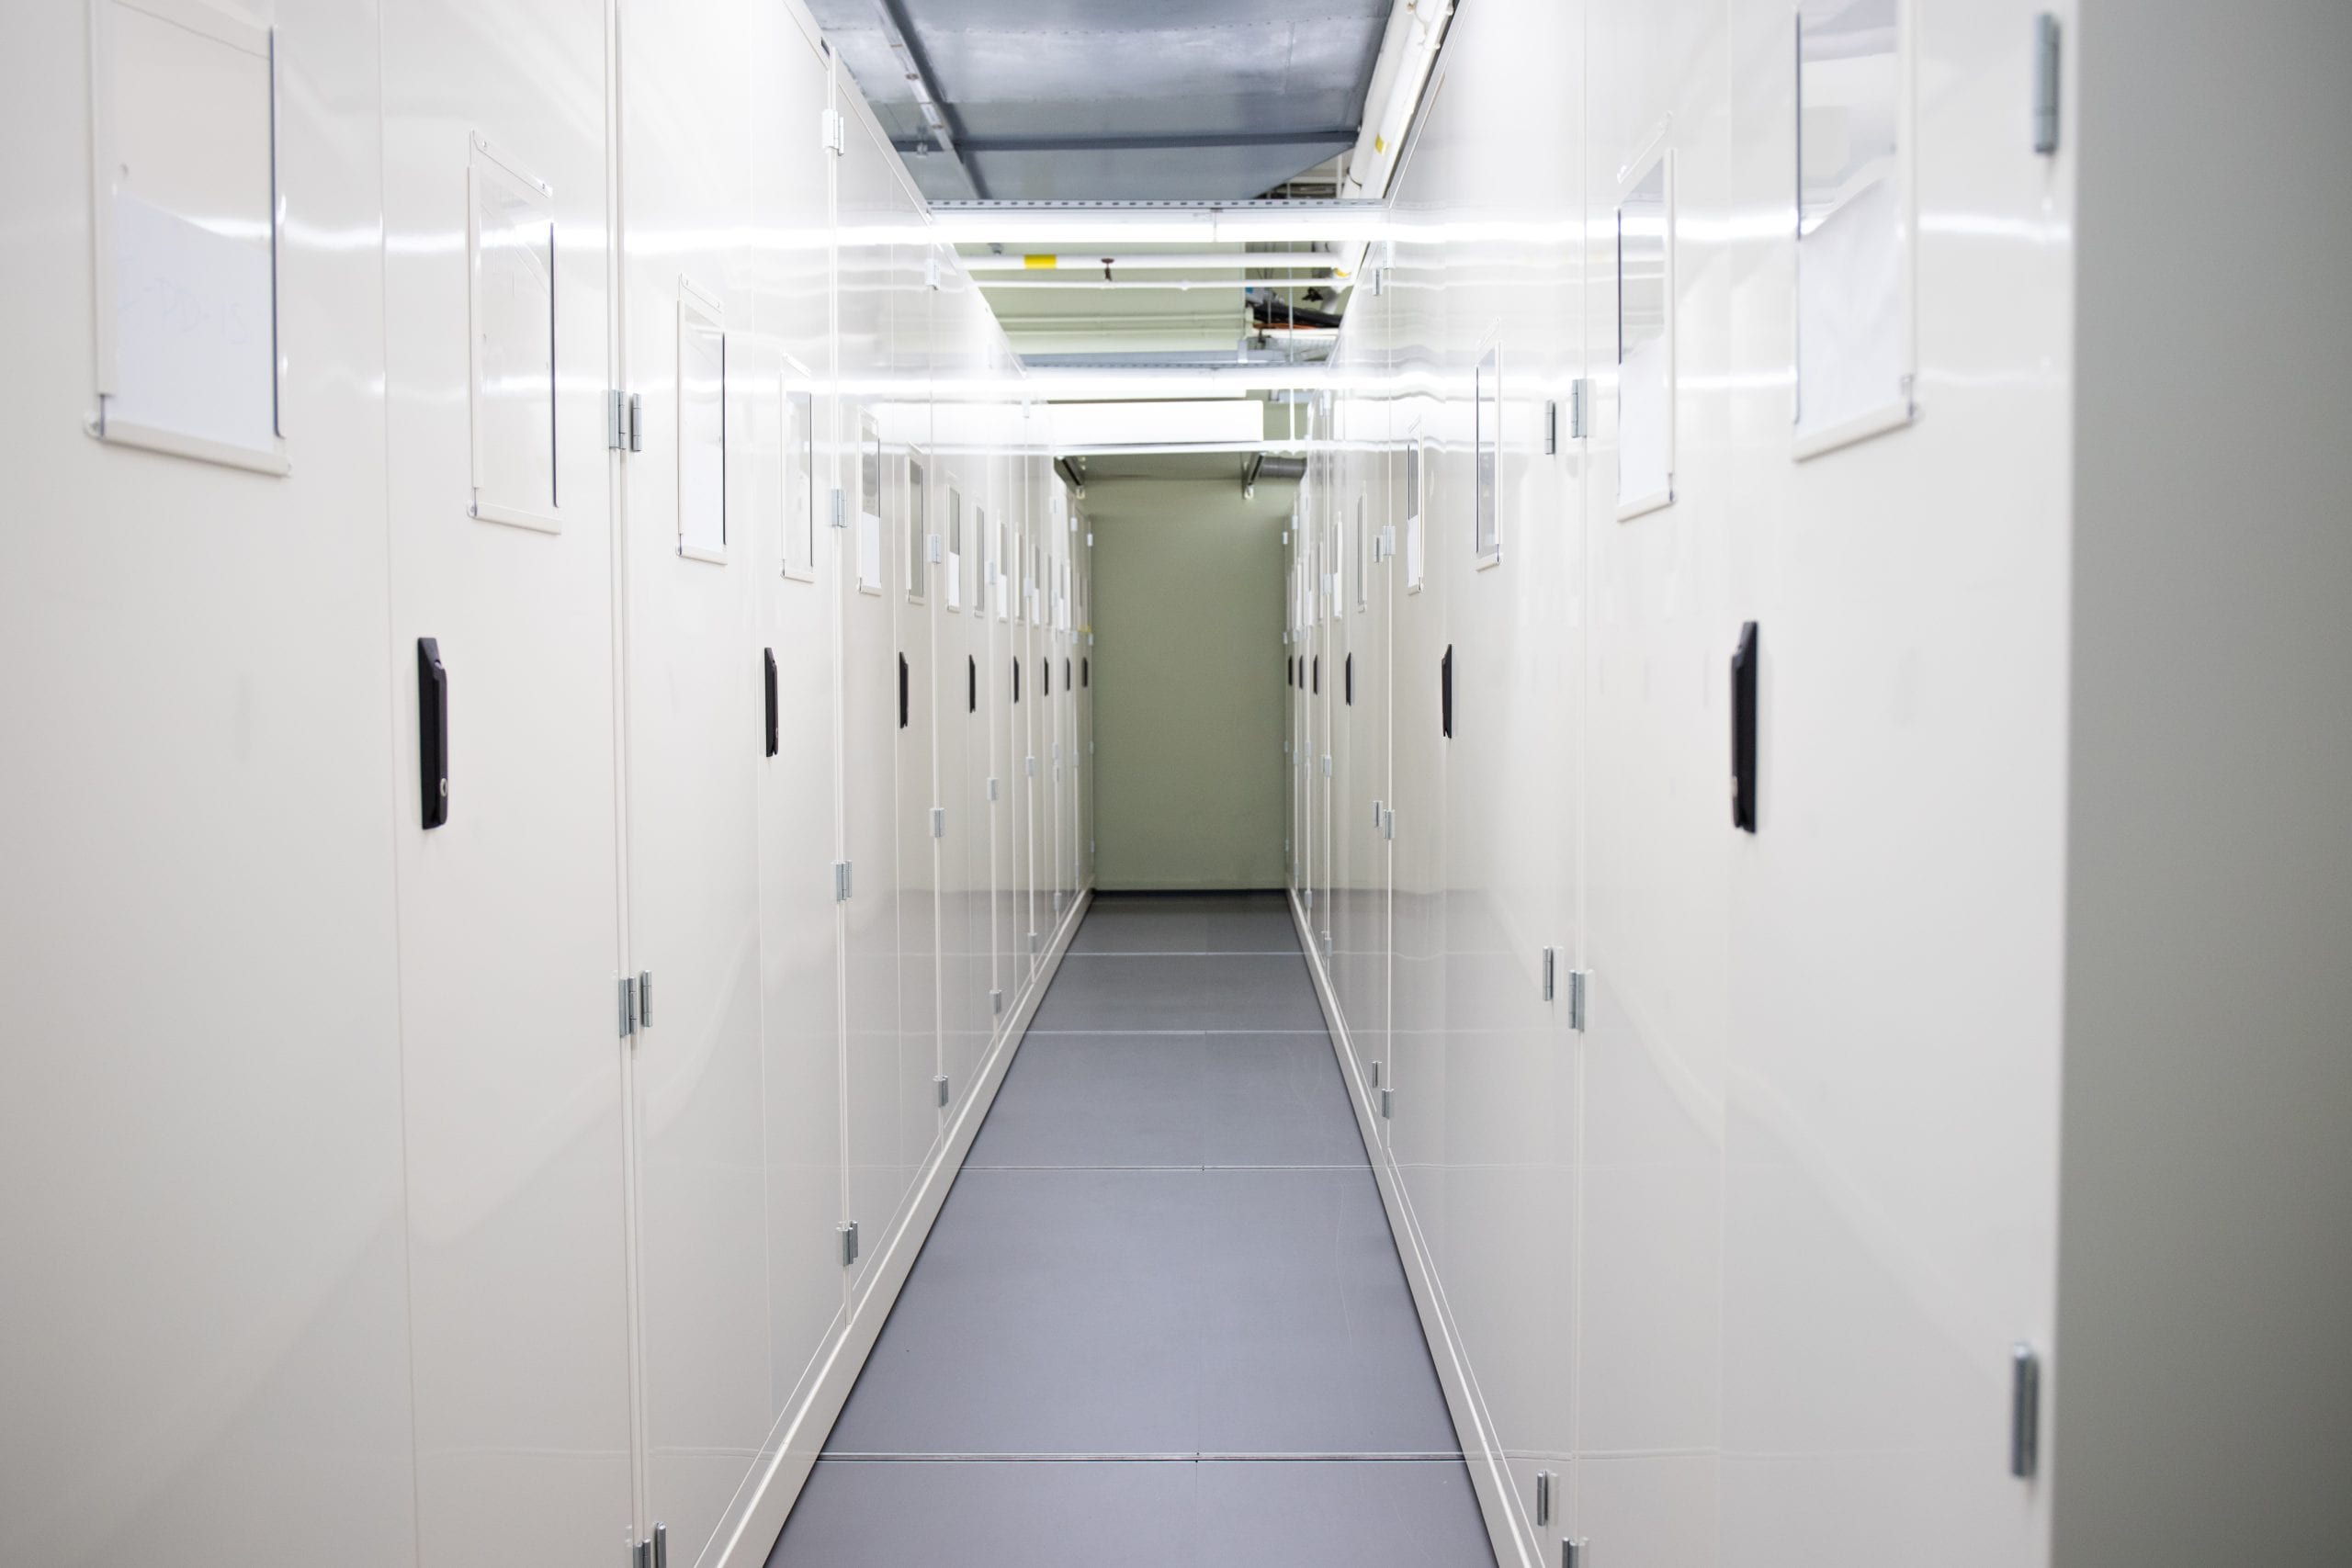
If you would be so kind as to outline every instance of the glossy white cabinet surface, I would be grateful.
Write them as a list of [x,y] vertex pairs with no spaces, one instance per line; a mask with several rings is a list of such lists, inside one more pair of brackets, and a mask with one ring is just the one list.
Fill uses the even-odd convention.
[[[933,246],[906,175],[796,3],[533,0],[469,11],[429,0],[340,10],[286,0],[251,27],[226,8],[98,1],[18,28],[0,116],[28,155],[0,246],[17,369],[1,394],[22,513],[1,538],[0,637],[18,671],[6,717],[45,757],[7,789],[6,931],[28,967],[12,992],[32,1053],[5,1111],[0,1241],[34,1266],[6,1271],[0,1400],[17,1419],[0,1469],[14,1560],[94,1563],[567,1563],[619,1558],[658,1526],[680,1561],[756,1562],[863,1354],[851,1289],[923,1212],[909,1197],[939,1148],[940,969],[927,812],[909,795],[921,859],[899,854],[891,606],[854,592],[853,534],[826,526],[855,412],[886,407],[914,444],[937,440],[936,381],[952,376],[966,404],[946,423],[991,513],[1043,462],[1004,393],[1019,365],[949,254],[935,289],[919,262]],[[199,195],[277,189],[277,452],[231,462],[132,446],[130,421],[100,422],[94,191],[162,169]],[[93,176],[92,39],[136,37],[133,63],[220,47],[208,27],[274,62],[275,141],[223,133],[199,69],[161,68],[124,103],[173,155]],[[966,1078],[1035,982],[991,976],[992,880],[1012,874],[977,807],[961,877],[970,952],[954,990]],[[434,638],[449,682],[448,820],[426,827],[417,640]],[[989,746],[933,756],[929,704],[909,785],[984,797]],[[915,643],[920,692],[962,690],[962,643]],[[708,322],[708,364],[682,399],[682,304]],[[724,535],[681,536],[714,494],[698,474],[724,475]],[[854,145],[839,160],[820,141],[820,111],[840,107]],[[229,210],[200,209],[190,231],[244,243]],[[638,408],[634,439],[611,444],[612,389]],[[481,493],[490,475],[546,484],[526,502]],[[995,621],[971,614],[992,669],[1011,654]],[[495,189],[519,216],[504,231],[474,221]],[[861,1220],[861,1261],[845,1269],[839,1226]],[[835,863],[854,857],[856,898],[835,901]],[[721,432],[723,470],[686,467]],[[763,744],[771,654],[776,746]]]
[[[2064,799],[2071,171],[2034,153],[2018,118],[2032,79],[2030,9],[1905,5],[1916,207],[1916,422],[1799,462],[1791,424],[1796,100],[1790,7],[1733,0],[1464,7],[1391,194],[1390,242],[1369,252],[1336,355],[1340,390],[1301,493],[1297,653],[1324,658],[1325,693],[1294,690],[1293,859],[1309,934],[1335,929],[1329,974],[1362,1071],[1380,1062],[1391,1113],[1366,1112],[1396,1168],[1393,1213],[1410,1232],[1468,1377],[1455,1406],[1505,1560],[1555,1562],[1563,1534],[1645,1562],[2045,1562],[2046,1496],[2006,1471],[2009,1348],[2052,1332]],[[1616,203],[1658,153],[1673,164],[1671,503],[1619,519]],[[1762,831],[1736,831],[1725,800],[1730,657],[1747,620],[1762,627]],[[1350,534],[1358,496],[1399,529],[1385,599],[1353,589]],[[1499,372],[1495,558],[1478,550],[1481,366]],[[1375,797],[1396,812],[1385,931],[1356,911],[1379,863],[1363,855]],[[1387,739],[1328,694],[1349,654],[1384,674]],[[1943,1005],[1957,975],[2001,976],[1998,1012]],[[1544,1469],[1567,1476],[1562,1517],[1535,1527],[1532,1482]],[[1417,583],[1402,469],[1417,446],[1424,486]],[[1453,728],[1441,735],[1440,667],[1452,649]],[[1585,1027],[1568,1015],[1574,972],[1589,973]],[[1335,512],[1343,592],[1328,605]],[[1569,425],[1580,379],[1589,431]]]
[[[605,358],[609,311],[603,117],[605,38],[601,6],[567,2],[520,8],[498,45],[450,54],[445,40],[463,12],[421,0],[389,7],[382,20],[388,411],[390,587],[401,975],[419,1557],[437,1563],[560,1563],[603,1551],[633,1517],[626,1184],[625,1043],[617,1033],[612,986],[621,965],[614,626],[615,520],[603,401],[594,376],[565,377],[555,400],[558,525],[552,532],[469,515],[473,463],[468,320],[469,157],[477,138],[555,192],[557,365],[594,369]],[[447,827],[419,829],[415,648],[419,637],[435,637],[451,680],[451,799]]]
[[[91,440],[82,430],[95,412],[89,11],[62,4],[12,12],[0,118],[17,149],[0,246],[11,373],[0,393],[11,497],[0,540],[0,644],[11,665],[0,924],[11,958],[11,1091],[0,1099],[0,1268],[1,1499],[12,1562],[408,1563],[416,1556],[393,834],[409,822],[388,693],[413,678],[413,656],[388,657],[378,23],[374,8],[288,1],[278,6],[284,429],[291,471],[279,477]],[[141,106],[153,119],[207,112],[164,80]]]

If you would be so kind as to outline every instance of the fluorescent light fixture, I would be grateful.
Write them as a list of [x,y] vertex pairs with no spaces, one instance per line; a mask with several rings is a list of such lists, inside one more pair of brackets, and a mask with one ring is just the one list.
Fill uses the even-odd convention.
[[1264,437],[1264,405],[1252,400],[1199,401],[1055,403],[1050,413],[1053,443],[1057,450],[1144,444],[1186,446],[1207,444],[1254,443]]

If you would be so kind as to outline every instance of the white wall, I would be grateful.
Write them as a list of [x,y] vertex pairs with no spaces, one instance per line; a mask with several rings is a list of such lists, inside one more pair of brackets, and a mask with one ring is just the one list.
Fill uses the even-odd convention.
[[2343,192],[2352,125],[2340,79],[2352,52],[2352,14],[2340,6],[2101,4],[2083,7],[2078,131],[2083,161],[2073,575],[2073,759],[2067,831],[2066,1047],[2055,1437],[2054,1556],[2064,1564],[2342,1562],[2352,1526],[2352,1346],[2344,1331],[2352,1293],[2352,1144],[2343,1127],[2352,1099],[2352,985],[2342,958],[2352,920],[2352,551],[2339,426],[2352,387],[2352,318],[2342,295],[2352,212]]
[[[675,1563],[762,1561],[967,1145],[1086,886],[1075,849],[1089,779],[1065,682],[1021,705],[1045,765],[1016,791],[1007,661],[1068,657],[1084,628],[1012,597],[1002,618],[909,580],[909,457],[929,457],[931,530],[944,532],[948,486],[1084,578],[1083,535],[1048,532],[1044,457],[1020,416],[1017,366],[875,123],[790,2],[331,6],[276,3],[284,475],[95,440],[91,26],[81,6],[24,18],[0,115],[28,159],[0,237],[13,359],[6,453],[19,502],[0,539],[0,635],[17,671],[5,713],[36,765],[10,770],[0,842],[24,1076],[0,1112],[7,1440],[0,1475],[14,1558],[64,1562],[614,1563],[659,1521]],[[548,187],[555,231],[553,508],[536,526],[475,517],[467,211],[473,139]],[[724,547],[682,552],[680,303],[692,286],[726,330]],[[854,583],[855,532],[826,526],[831,491],[858,486],[850,434],[869,411],[886,433],[878,591]],[[435,637],[452,682],[449,822],[422,829],[416,639]],[[136,102],[198,176],[241,166],[198,113],[201,49]],[[643,400],[640,448],[606,450],[607,387]],[[786,536],[814,489],[813,570],[790,576]],[[791,394],[811,400],[813,476],[783,434]],[[650,1015],[621,1035],[616,985],[650,972]],[[765,755],[763,654],[778,663],[779,754]],[[967,708],[965,656],[985,644],[978,713]],[[899,654],[911,660],[910,724],[896,717]],[[846,121],[841,156],[820,141],[829,106]],[[844,1269],[838,1226],[853,1220],[862,1251]],[[834,863],[847,859],[856,896],[835,903]]]

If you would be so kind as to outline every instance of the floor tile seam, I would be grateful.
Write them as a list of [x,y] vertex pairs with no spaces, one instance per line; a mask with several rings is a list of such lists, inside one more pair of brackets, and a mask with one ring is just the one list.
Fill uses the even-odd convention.
[[1276,1028],[1216,1028],[1184,1027],[1148,1030],[1094,1028],[1085,1029],[1041,1029],[1034,1027],[1025,1032],[1025,1037],[1048,1036],[1132,1036],[1201,1035],[1217,1036],[1294,1035],[1329,1038],[1328,1029]]
[[1460,1464],[1465,1462],[1464,1454],[1437,1450],[1353,1451],[1256,1451],[1148,1452],[940,1452],[862,1450],[821,1453],[820,1462],[852,1464],[946,1464],[1157,1463],[1393,1463]]
[[1362,1171],[1369,1169],[1368,1159],[1350,1162],[1319,1162],[1084,1163],[986,1163],[967,1161],[965,1169],[977,1172],[1094,1172],[1185,1173],[1323,1171]]

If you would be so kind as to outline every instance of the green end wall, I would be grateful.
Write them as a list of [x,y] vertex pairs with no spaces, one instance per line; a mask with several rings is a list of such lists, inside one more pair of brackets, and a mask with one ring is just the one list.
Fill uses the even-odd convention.
[[1089,476],[1085,510],[1092,533],[1097,886],[1103,890],[1278,888],[1284,885],[1283,532],[1295,487],[1266,484],[1246,503],[1229,458],[1218,478]]

